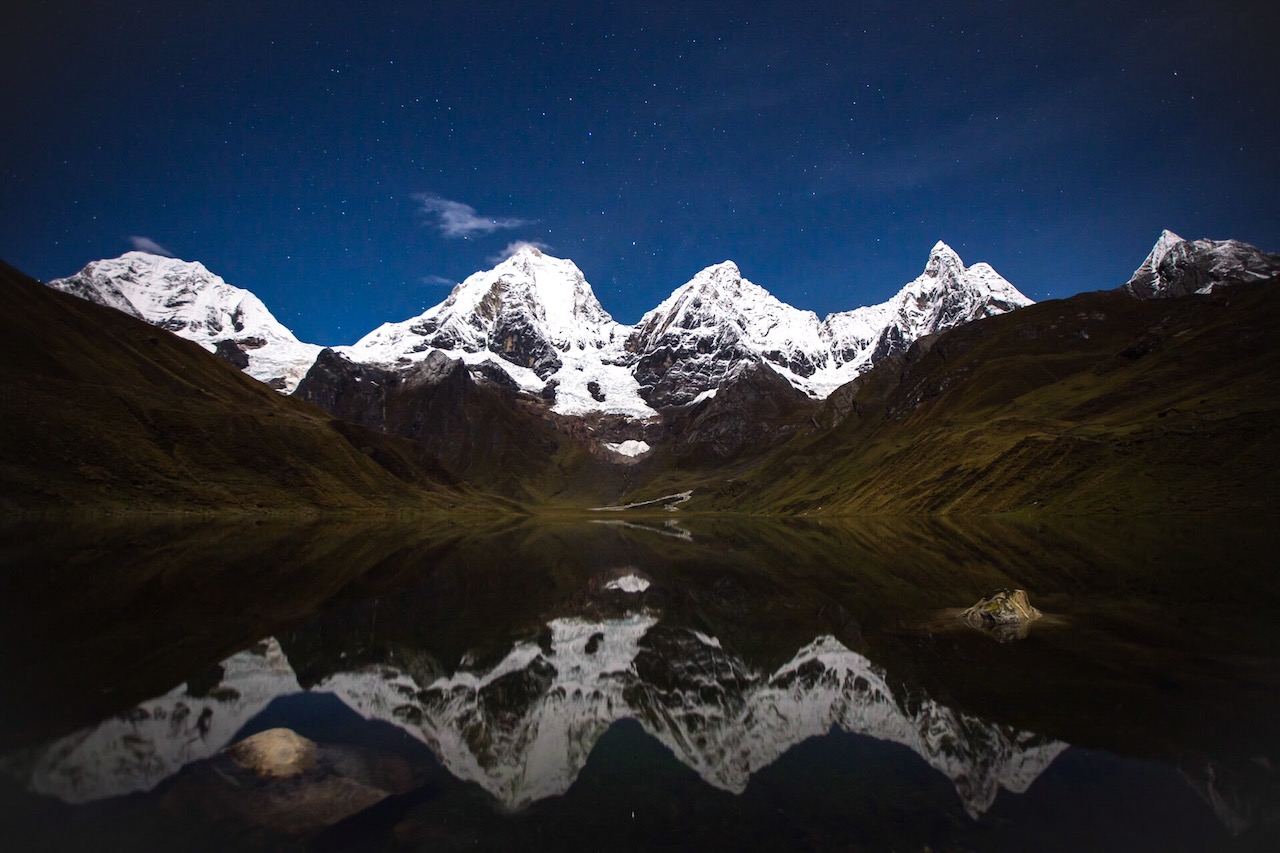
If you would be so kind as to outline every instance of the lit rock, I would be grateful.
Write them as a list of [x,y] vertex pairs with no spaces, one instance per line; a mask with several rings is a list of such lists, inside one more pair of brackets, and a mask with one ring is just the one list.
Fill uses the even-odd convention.
[[1030,604],[1025,589],[1004,589],[984,598],[963,612],[961,619],[967,624],[987,634],[1000,642],[1008,642],[1026,637],[1031,623],[1042,617],[1042,613]]
[[314,767],[316,762],[316,744],[287,728],[274,728],[259,733],[242,740],[228,748],[228,752],[240,765],[262,777],[287,777],[297,775]]

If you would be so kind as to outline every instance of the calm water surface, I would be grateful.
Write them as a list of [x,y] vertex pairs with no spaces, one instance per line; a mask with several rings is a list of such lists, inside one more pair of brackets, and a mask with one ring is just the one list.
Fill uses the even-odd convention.
[[[1033,524],[915,520],[820,523],[661,519],[471,525],[315,523],[8,526],[0,559],[0,829],[8,849],[275,849],[1266,850],[1280,842],[1280,582],[1273,569],[1278,537],[1250,523]],[[283,726],[317,743],[313,766],[287,779],[259,779],[223,750],[247,736]],[[1046,616],[1021,640],[1001,643],[960,623],[957,610],[1000,587],[1023,587]]]

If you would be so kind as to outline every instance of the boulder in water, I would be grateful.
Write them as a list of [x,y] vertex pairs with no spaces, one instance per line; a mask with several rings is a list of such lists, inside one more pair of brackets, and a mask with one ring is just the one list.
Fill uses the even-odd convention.
[[968,625],[987,634],[1000,642],[1006,642],[1027,637],[1030,624],[1041,617],[1042,613],[1030,604],[1026,591],[1021,589],[1002,589],[984,598],[963,612],[960,618]]
[[260,732],[240,741],[228,748],[228,752],[240,765],[262,777],[286,777],[293,776],[313,768],[316,763],[316,744],[287,728],[275,728]]

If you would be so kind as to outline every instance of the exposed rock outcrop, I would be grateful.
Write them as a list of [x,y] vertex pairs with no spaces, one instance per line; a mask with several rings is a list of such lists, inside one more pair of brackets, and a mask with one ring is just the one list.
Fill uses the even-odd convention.
[[1008,642],[1028,636],[1031,623],[1041,618],[1043,614],[1030,604],[1026,591],[1021,589],[1004,589],[992,593],[964,611],[961,617],[966,623],[1000,642]]

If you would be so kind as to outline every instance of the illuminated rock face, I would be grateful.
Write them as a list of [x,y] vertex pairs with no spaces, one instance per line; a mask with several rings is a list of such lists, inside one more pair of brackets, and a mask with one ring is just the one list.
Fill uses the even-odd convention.
[[966,610],[961,617],[967,624],[1001,642],[1008,642],[1027,637],[1031,623],[1042,617],[1042,613],[1030,604],[1027,594],[1023,589],[1002,589],[984,598]]
[[1234,240],[1186,240],[1165,229],[1151,251],[1123,288],[1139,299],[1172,298],[1210,292],[1218,287],[1233,283],[1264,280],[1280,274],[1280,254],[1266,253],[1251,245]]

